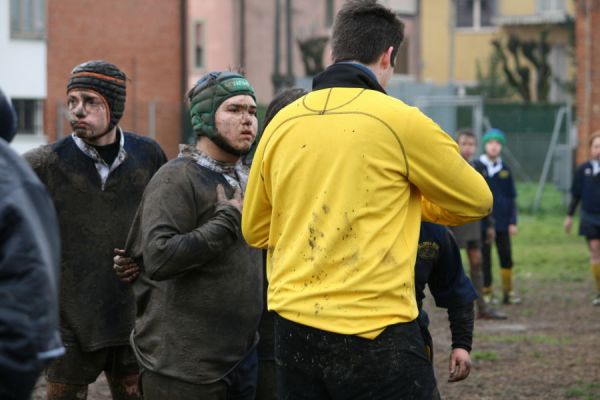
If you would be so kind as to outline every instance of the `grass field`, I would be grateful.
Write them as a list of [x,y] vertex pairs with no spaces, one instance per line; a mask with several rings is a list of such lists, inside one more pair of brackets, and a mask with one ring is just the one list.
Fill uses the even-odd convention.
[[[518,184],[519,216],[518,220],[519,234],[513,238],[513,252],[516,288],[525,301],[519,306],[499,306],[510,318],[506,321],[476,321],[472,355],[473,363],[472,375],[464,382],[452,384],[445,382],[447,375],[447,356],[443,348],[449,348],[450,341],[445,311],[434,310],[433,301],[425,306],[432,311],[432,330],[436,351],[436,371],[443,399],[600,399],[600,308],[590,305],[596,291],[590,273],[585,240],[577,235],[577,224],[570,235],[564,234],[563,225],[566,207],[559,192],[552,185],[546,188],[540,209],[534,216],[531,212],[536,187],[532,184]],[[500,282],[497,256],[493,253],[494,280],[497,294]]]

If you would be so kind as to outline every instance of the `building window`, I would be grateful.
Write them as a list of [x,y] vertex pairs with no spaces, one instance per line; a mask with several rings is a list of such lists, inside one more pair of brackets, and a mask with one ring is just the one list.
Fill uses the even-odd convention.
[[38,39],[44,39],[46,30],[46,4],[45,0],[10,0],[10,21],[11,37],[15,38]]
[[537,0],[538,11],[542,13],[555,12],[565,12],[565,0]]
[[205,56],[205,27],[204,22],[196,21],[193,26],[193,38],[194,60],[194,68],[199,69],[204,68],[206,64]]
[[43,104],[42,100],[34,99],[12,99],[12,103],[17,117],[17,134],[42,134],[43,108]]
[[492,20],[495,14],[495,0],[456,0],[456,28],[465,28],[478,29],[486,27],[492,27],[493,23]]

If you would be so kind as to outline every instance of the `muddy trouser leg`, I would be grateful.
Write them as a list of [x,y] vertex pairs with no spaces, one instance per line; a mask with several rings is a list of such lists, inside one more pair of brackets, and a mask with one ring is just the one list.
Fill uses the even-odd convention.
[[480,246],[472,245],[467,247],[467,252],[469,260],[471,280],[478,296],[476,302],[479,315],[486,314],[488,309],[483,297],[483,291],[484,283],[482,268],[482,254]]
[[485,301],[483,295],[483,286],[484,288],[483,281],[484,281],[483,277],[482,268],[471,269],[471,279],[474,286],[476,290],[478,297],[476,301],[477,308],[480,315],[488,313],[488,306]]
[[491,288],[492,284],[491,258],[491,244],[484,241],[481,251],[482,251],[482,262],[483,284],[483,288]]
[[112,394],[113,400],[136,400],[141,399],[138,382],[139,378],[139,372],[137,362],[133,351],[129,345],[110,347],[106,362],[104,371]]
[[406,400],[432,399],[436,386],[433,367],[425,352],[425,344],[416,321],[388,326],[379,336],[372,340],[350,335],[342,335],[324,331],[295,323],[276,316],[275,321],[275,355],[277,366],[278,400],[305,399],[339,399]]
[[87,397],[88,389],[88,385],[79,385],[65,384],[53,382],[48,381],[46,386],[47,400],[85,400]]

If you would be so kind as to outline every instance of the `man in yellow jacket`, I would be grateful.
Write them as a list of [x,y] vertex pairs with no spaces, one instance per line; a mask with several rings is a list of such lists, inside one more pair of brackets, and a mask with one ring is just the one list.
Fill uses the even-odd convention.
[[435,391],[435,379],[415,320],[417,313],[414,284],[414,268],[421,219],[441,224],[456,225],[482,218],[491,211],[492,196],[483,178],[462,158],[454,141],[435,123],[417,109],[387,95],[384,89],[392,74],[397,50],[403,39],[403,24],[392,11],[372,0],[353,0],[346,2],[336,17],[332,37],[333,64],[314,79],[312,92],[289,105],[276,115],[264,133],[254,157],[244,202],[242,232],[249,245],[267,249],[268,307],[275,312],[275,355],[278,368],[278,398],[293,399],[382,398],[430,399]]

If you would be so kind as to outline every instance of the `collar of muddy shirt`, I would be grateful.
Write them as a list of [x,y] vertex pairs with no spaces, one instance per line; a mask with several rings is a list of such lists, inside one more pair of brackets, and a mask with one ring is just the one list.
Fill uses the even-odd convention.
[[120,146],[120,133],[118,129],[117,131],[116,140],[110,144],[101,146],[91,145],[98,153],[98,154],[104,161],[110,167],[114,161],[119,154]]

